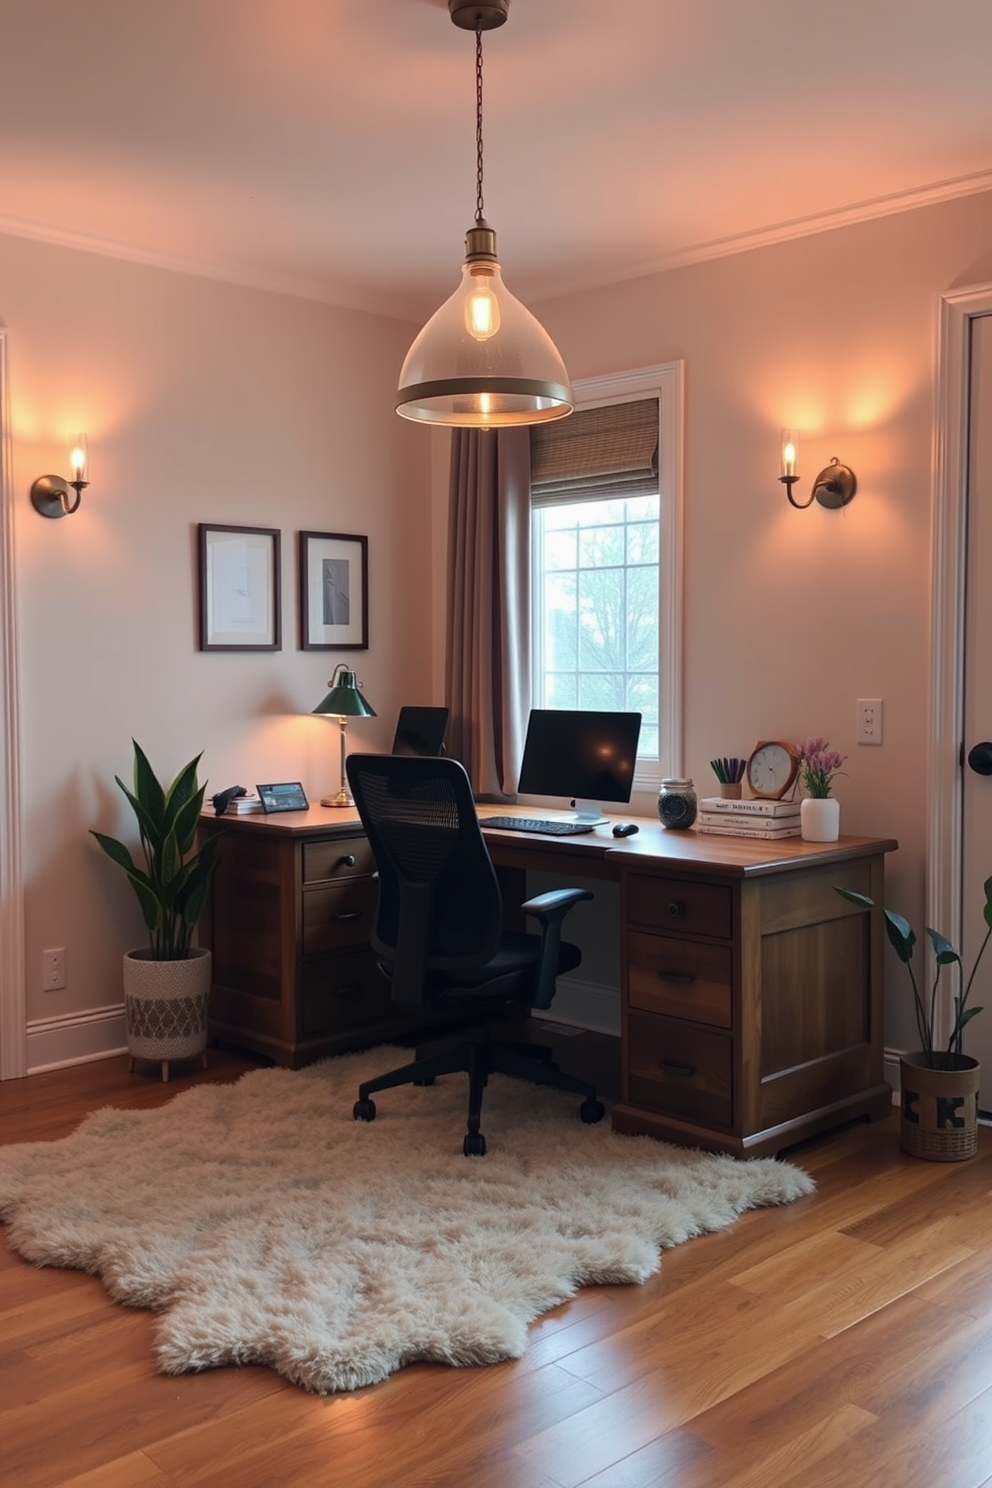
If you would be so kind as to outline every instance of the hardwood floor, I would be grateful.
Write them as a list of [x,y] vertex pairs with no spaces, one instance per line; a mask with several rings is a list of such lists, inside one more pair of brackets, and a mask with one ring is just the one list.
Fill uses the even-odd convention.
[[[979,1158],[962,1164],[927,1164],[899,1153],[896,1117],[816,1139],[787,1155],[816,1176],[818,1194],[782,1209],[754,1211],[726,1230],[667,1252],[659,1275],[639,1287],[593,1287],[532,1325],[530,1348],[520,1361],[475,1370],[415,1364],[374,1388],[324,1398],[309,1396],[262,1367],[230,1368],[177,1378],[156,1375],[151,1360],[152,1316],[113,1304],[97,1279],[70,1271],[33,1269],[5,1248],[0,1255],[0,1480],[6,1488],[167,1488],[171,1485],[252,1488],[291,1484],[362,1488],[787,1488],[978,1488],[992,1483],[992,1131],[981,1130]],[[71,1131],[86,1111],[106,1105],[153,1106],[200,1081],[237,1078],[250,1062],[215,1050],[208,1070],[180,1073],[164,1086],[149,1068],[131,1076],[122,1057],[0,1085],[0,1131],[5,1142],[52,1140]],[[585,1035],[567,1042],[569,1067],[604,1065],[612,1045]]]

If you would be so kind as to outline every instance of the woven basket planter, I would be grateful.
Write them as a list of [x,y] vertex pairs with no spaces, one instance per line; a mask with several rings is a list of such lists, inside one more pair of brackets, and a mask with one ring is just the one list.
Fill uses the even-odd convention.
[[172,961],[153,960],[147,947],[124,953],[123,966],[127,1043],[133,1071],[137,1058],[161,1063],[163,1081],[168,1080],[169,1061],[201,1056],[205,1068],[208,1033],[208,1009],[212,975],[212,955],[208,948],[191,948],[188,958]]
[[976,1059],[962,1055],[935,1055],[945,1068],[928,1068],[923,1053],[912,1053],[900,1057],[901,1097],[901,1148],[907,1153],[924,1159],[947,1162],[967,1160],[977,1154],[978,1105],[980,1066]]

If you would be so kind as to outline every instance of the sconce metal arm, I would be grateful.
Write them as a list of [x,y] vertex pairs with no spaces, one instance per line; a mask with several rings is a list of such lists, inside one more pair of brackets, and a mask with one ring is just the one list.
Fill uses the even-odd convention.
[[783,475],[778,478],[786,487],[787,495],[790,502],[796,509],[805,509],[812,503],[815,493],[815,488],[806,502],[797,501],[792,494],[792,488],[800,478],[795,475]]
[[[45,517],[56,518],[74,513],[79,507],[82,491],[90,482],[81,479],[68,481],[57,475],[45,475],[36,479],[31,486],[30,497],[35,510]],[[69,494],[71,486],[75,491],[75,499],[71,502]]]

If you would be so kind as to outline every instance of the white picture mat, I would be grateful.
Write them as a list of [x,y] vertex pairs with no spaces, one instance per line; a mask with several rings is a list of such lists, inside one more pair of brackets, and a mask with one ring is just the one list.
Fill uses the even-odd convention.
[[207,631],[205,639],[208,645],[270,644],[274,637],[274,602],[273,539],[267,534],[212,531],[207,533],[205,574]]

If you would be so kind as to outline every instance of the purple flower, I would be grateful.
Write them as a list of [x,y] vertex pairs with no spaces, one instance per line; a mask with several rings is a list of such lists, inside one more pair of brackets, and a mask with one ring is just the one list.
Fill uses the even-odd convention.
[[825,798],[830,795],[834,775],[838,772],[846,757],[831,749],[826,739],[812,736],[801,741],[798,746],[803,784],[809,795],[814,798]]

